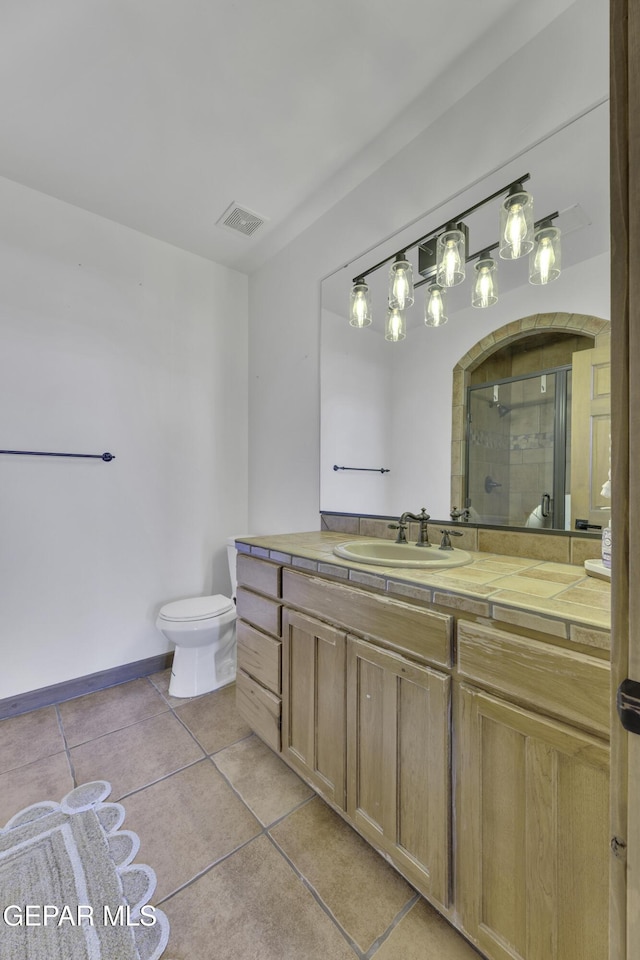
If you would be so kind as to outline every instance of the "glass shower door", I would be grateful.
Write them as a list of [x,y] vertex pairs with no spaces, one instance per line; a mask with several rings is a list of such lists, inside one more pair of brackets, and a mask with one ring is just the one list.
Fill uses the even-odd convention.
[[472,518],[478,522],[506,525],[538,527],[563,527],[566,478],[567,392],[567,370],[563,369],[552,372],[506,379],[493,384],[470,388],[468,400],[466,495]]

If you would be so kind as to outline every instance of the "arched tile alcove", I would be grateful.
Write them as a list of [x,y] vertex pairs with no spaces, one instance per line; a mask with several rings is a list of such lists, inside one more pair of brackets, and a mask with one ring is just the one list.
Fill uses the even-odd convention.
[[610,337],[610,321],[590,315],[557,312],[536,314],[515,320],[492,332],[473,345],[458,362],[453,369],[452,404],[451,487],[451,506],[463,507],[466,469],[465,452],[466,398],[473,371],[497,351],[512,343],[536,333],[546,331],[568,334],[575,334],[592,338],[594,347],[607,345]]

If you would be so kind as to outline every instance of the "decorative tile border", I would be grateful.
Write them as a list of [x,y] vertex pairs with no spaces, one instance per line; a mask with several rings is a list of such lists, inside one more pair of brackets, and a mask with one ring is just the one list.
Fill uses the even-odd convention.
[[[365,586],[393,596],[414,599],[424,603],[430,603],[475,616],[491,618],[497,621],[589,646],[607,650],[610,644],[610,635],[607,629],[578,623],[568,615],[566,619],[529,610],[517,604],[510,606],[503,591],[497,593],[495,599],[482,599],[469,594],[462,585],[458,593],[453,584],[446,588],[425,584],[411,583],[392,577],[387,573],[378,575],[349,567],[284,553],[276,550],[267,550],[268,559],[324,576]],[[476,585],[474,589],[480,592],[488,588]],[[528,596],[523,598],[529,604],[533,598]],[[579,617],[581,612],[574,609],[573,613]]]

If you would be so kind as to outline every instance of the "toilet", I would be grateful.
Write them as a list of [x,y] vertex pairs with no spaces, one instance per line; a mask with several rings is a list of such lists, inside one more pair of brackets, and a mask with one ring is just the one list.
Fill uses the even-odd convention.
[[212,691],[233,681],[236,673],[236,614],[235,605],[236,581],[236,557],[235,538],[228,538],[227,550],[232,592],[231,598],[218,594],[210,596],[189,598],[168,603],[161,608],[157,617],[156,626],[165,637],[175,645],[169,690],[170,695],[181,698],[198,696]]

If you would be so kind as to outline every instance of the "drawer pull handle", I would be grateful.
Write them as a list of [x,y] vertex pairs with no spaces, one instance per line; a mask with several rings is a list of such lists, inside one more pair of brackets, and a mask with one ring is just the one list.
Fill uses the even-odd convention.
[[620,685],[617,692],[616,704],[621,723],[625,730],[632,733],[640,734],[640,682],[626,678]]

